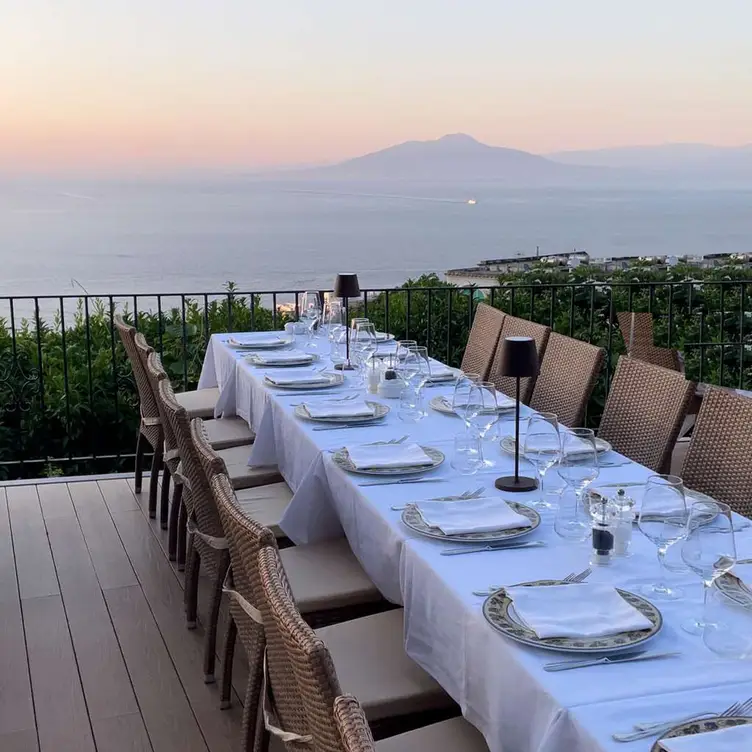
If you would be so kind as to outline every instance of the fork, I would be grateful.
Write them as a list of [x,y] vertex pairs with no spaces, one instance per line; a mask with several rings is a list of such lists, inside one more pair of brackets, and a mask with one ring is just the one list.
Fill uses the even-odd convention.
[[[404,435],[399,438],[395,438],[387,440],[382,440],[368,443],[363,446],[371,446],[394,445],[402,444],[405,440],[409,438],[409,435]],[[336,453],[343,450],[345,447],[336,448],[325,450],[329,453]]]
[[[571,573],[561,580],[563,583],[572,584],[584,582],[592,572],[592,569],[589,567],[578,573]],[[487,590],[481,590],[473,591],[473,595],[480,596],[489,596],[503,588],[503,586],[492,586]]]
[[[338,398],[331,398],[322,400],[320,401],[324,403],[335,402],[342,402],[351,401],[357,399],[359,395],[356,393],[350,395]],[[290,406],[298,406],[306,403],[301,402],[296,403],[290,403]]]
[[752,696],[745,701],[734,703],[720,713],[702,712],[681,718],[676,718],[652,724],[635,724],[635,727],[641,730],[624,734],[613,734],[612,738],[618,742],[629,742],[654,736],[658,736],[668,731],[672,728],[680,724],[707,718],[716,718],[744,715],[752,711]]
[[[478,498],[480,498],[486,489],[482,486],[474,491],[466,491],[459,495],[454,495],[439,497],[433,497],[426,500],[431,501],[447,501],[468,500]],[[404,511],[410,505],[395,505],[391,506],[391,511]]]

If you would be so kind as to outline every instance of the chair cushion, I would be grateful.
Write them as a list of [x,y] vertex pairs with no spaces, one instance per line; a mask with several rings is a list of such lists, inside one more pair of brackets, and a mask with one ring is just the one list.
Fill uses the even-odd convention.
[[450,720],[434,724],[376,742],[375,746],[376,752],[424,752],[428,750],[432,752],[488,752],[488,748],[483,737],[477,729],[462,718],[455,718]]
[[188,416],[191,420],[198,417],[203,418],[213,418],[216,404],[219,397],[219,388],[210,388],[176,393],[175,397],[177,401],[182,407],[186,409]]
[[228,475],[235,490],[243,489],[273,483],[284,481],[276,466],[248,466],[248,461],[251,449],[249,445],[243,445],[217,451],[218,455],[223,459],[227,468]]
[[209,441],[215,451],[250,444],[254,441],[255,437],[248,425],[243,419],[234,416],[225,418],[204,420],[204,425]]
[[380,601],[381,594],[365,573],[351,550],[345,537],[316,544],[297,546],[281,550],[280,554],[297,605],[302,614]]
[[324,642],[330,651],[343,693],[352,694],[358,698],[370,722],[389,717],[396,717],[427,710],[453,707],[454,703],[434,679],[407,656],[404,648],[403,625],[403,609],[397,609],[317,629],[316,633]]
[[275,537],[279,538],[285,536],[278,525],[293,495],[288,485],[284,481],[260,486],[242,489],[236,492],[237,503],[245,515],[253,519],[271,530]]

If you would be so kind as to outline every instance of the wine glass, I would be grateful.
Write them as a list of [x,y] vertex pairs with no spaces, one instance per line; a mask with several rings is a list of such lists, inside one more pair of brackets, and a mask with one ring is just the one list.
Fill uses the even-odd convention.
[[492,382],[478,381],[473,386],[468,401],[468,407],[466,411],[467,420],[480,439],[481,453],[480,461],[482,466],[491,467],[495,464],[483,456],[483,441],[490,428],[495,425],[499,417],[497,404],[496,387]]
[[682,478],[670,475],[652,475],[647,480],[638,519],[638,528],[656,546],[661,572],[660,582],[645,586],[639,590],[649,597],[661,600],[674,600],[682,596],[681,589],[669,587],[665,580],[665,555],[669,548],[687,535],[687,525],[688,515]]
[[414,378],[416,389],[420,391],[430,378],[430,359],[428,353],[427,347],[415,345],[409,348],[408,353],[414,355],[418,360],[419,366],[418,371]]
[[375,325],[368,321],[357,323],[355,340],[352,344],[356,358],[356,362],[362,369],[365,377],[366,368],[369,358],[377,351],[377,341]]
[[692,504],[689,511],[687,525],[687,534],[682,546],[681,554],[683,560],[690,569],[703,579],[703,614],[701,618],[693,618],[683,623],[682,628],[691,634],[703,634],[706,625],[705,618],[709,592],[716,578],[728,571],[734,566],[737,558],[731,511],[729,505],[719,502],[699,501]]
[[451,407],[453,412],[463,419],[465,423],[467,432],[469,432],[471,426],[468,417],[468,412],[470,393],[474,384],[480,381],[480,374],[461,372],[457,379],[451,401]]
[[546,501],[544,490],[544,478],[547,471],[558,462],[561,455],[561,440],[557,416],[552,413],[538,413],[530,416],[522,450],[525,458],[535,466],[539,479],[539,498],[531,503],[534,507],[543,508],[551,508],[554,506]]
[[413,347],[417,347],[417,341],[405,339],[406,340],[398,340],[396,344],[396,356],[398,360],[403,360],[406,356],[409,349]]
[[[569,524],[576,528],[571,535],[562,536],[576,538],[575,532],[582,531],[585,538],[589,529],[589,515],[583,500],[584,491],[598,476],[599,470],[594,433],[592,429],[582,428],[560,430],[561,451],[557,467],[557,474],[573,492],[573,506],[568,516]],[[565,495],[563,493],[560,502],[560,515],[564,513]]]

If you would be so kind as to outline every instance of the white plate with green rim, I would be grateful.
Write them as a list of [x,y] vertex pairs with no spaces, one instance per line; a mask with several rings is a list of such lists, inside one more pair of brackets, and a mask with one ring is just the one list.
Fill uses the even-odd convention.
[[307,410],[305,404],[297,405],[295,409],[294,414],[301,419],[314,422],[331,423],[364,423],[381,420],[390,412],[389,406],[373,401],[366,401],[367,405],[372,408],[373,412],[371,416],[366,415],[350,416],[342,416],[312,417]]
[[[514,456],[515,452],[515,440],[513,436],[510,435],[502,437],[501,441],[501,446],[502,450]],[[596,437],[595,440],[595,444],[596,450],[599,455],[611,451],[612,447],[610,443],[603,439]],[[524,447],[524,436],[520,436],[523,445],[520,449],[520,453],[522,454]]]
[[429,472],[437,468],[444,462],[445,456],[441,451],[435,448],[421,445],[421,448],[432,461],[432,465],[410,466],[387,468],[361,469],[356,468],[350,459],[349,455],[346,448],[342,448],[334,454],[332,459],[341,469],[353,474],[375,476],[387,476],[414,475]]
[[[444,396],[436,396],[430,400],[429,404],[432,409],[443,414],[450,415],[459,416],[452,407],[452,398]],[[509,406],[503,406],[496,409],[500,413],[504,413],[514,411],[514,405]],[[491,409],[487,412],[493,412]]]
[[286,390],[303,390],[307,391],[312,390],[323,390],[338,386],[344,383],[344,376],[340,373],[324,373],[320,375],[327,377],[327,382],[316,382],[312,383],[303,381],[294,383],[284,384],[278,384],[273,382],[266,375],[263,382],[269,387]]
[[651,748],[651,752],[663,752],[663,748],[661,744],[662,740],[706,733],[743,725],[752,725],[752,718],[744,716],[731,716],[727,717],[717,717],[701,720],[697,720],[678,725],[667,732],[656,741]]
[[292,359],[275,360],[274,355],[265,356],[261,356],[255,353],[245,356],[245,361],[255,366],[271,368],[299,367],[313,364],[319,360],[319,356],[315,354],[300,353],[300,356]]
[[229,338],[226,343],[228,347],[238,350],[260,350],[281,348],[289,346],[292,341],[288,338],[276,337],[278,338],[271,338],[267,341],[262,340],[258,340],[251,342],[246,342]]

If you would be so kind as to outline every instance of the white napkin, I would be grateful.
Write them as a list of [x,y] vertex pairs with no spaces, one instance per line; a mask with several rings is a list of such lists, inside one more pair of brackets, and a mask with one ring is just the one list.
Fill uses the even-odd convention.
[[[497,391],[496,396],[497,409],[504,410],[514,408],[515,404],[515,400]],[[460,396],[455,404],[455,407],[463,407],[467,402],[466,397]],[[451,407],[453,403],[453,396],[450,395],[445,398],[446,403]]]
[[430,374],[429,381],[439,381],[452,380],[456,378],[456,371],[443,364],[436,361],[430,361]]
[[279,372],[271,371],[266,374],[266,378],[272,383],[276,385],[307,384],[313,385],[330,383],[330,377],[325,374],[312,369],[304,369],[287,369]]
[[445,501],[422,501],[415,504],[426,525],[437,528],[446,535],[480,532],[489,532],[527,527],[531,526],[530,520],[514,511],[502,498],[480,498],[469,500]]
[[562,447],[564,455],[574,457],[592,452],[592,445],[584,440],[565,431],[562,431]]
[[667,752],[740,752],[744,750],[752,750],[752,725],[742,725],[699,734],[691,735],[664,740],[660,742],[660,747]]
[[373,445],[368,446],[364,445],[350,446],[346,447],[351,461],[357,469],[371,469],[394,468],[418,466],[429,466],[434,463],[418,444],[413,443],[409,444]]
[[512,587],[504,589],[513,600],[515,614],[541,639],[558,637],[581,638],[592,638],[616,634],[624,631],[643,630],[651,627],[651,621],[622,598],[613,587],[601,584],[571,584],[565,585],[530,587]]
[[228,339],[229,344],[236,347],[248,347],[278,344],[289,341],[277,334],[278,333],[266,332],[230,336]]
[[374,415],[374,409],[364,401],[349,401],[337,403],[304,403],[305,410],[311,418],[339,417],[368,417]]
[[275,365],[285,363],[291,363],[308,361],[312,361],[312,356],[303,352],[295,351],[287,351],[285,352],[280,352],[264,354],[259,353],[252,356],[253,362],[259,365]]

